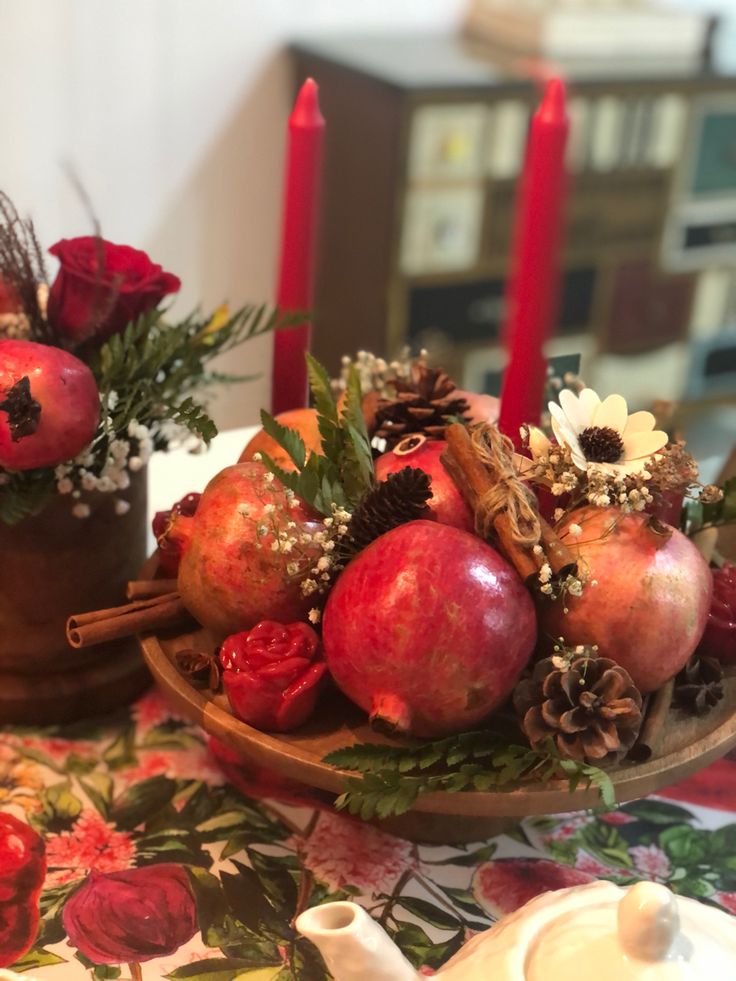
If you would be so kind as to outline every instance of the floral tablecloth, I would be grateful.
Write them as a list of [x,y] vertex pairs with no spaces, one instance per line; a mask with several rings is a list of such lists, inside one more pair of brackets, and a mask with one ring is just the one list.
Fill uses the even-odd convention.
[[[154,689],[114,719],[44,730],[0,729],[0,812],[25,821],[45,842],[47,870],[40,897],[41,921],[33,946],[12,967],[52,981],[91,978],[277,981],[319,981],[329,977],[316,951],[292,929],[295,913],[329,898],[355,898],[377,917],[414,963],[430,975],[470,936],[541,891],[604,877],[622,885],[644,878],[667,883],[673,890],[736,913],[736,759],[724,759],[663,794],[627,804],[610,813],[578,812],[526,819],[505,834],[470,845],[414,845],[361,823],[244,770],[222,747],[209,745],[204,733],[170,710]],[[0,935],[8,927],[9,905],[0,903]]]

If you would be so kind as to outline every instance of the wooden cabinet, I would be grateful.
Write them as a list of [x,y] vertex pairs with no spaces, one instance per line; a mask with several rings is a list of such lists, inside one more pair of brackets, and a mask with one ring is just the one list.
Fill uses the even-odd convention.
[[[490,366],[482,377],[496,379],[503,358],[499,343],[515,197],[530,116],[540,96],[533,82],[520,71],[498,65],[486,50],[454,37],[370,35],[332,38],[293,45],[296,81],[310,74],[317,79],[327,127],[322,219],[315,307],[314,351],[335,372],[342,355],[366,348],[391,357],[405,344],[430,347],[462,384],[477,383],[480,362]],[[699,302],[701,276],[716,273],[729,282],[723,295],[733,296],[736,241],[729,237],[736,213],[736,153],[725,153],[736,116],[736,75],[710,73],[677,77],[569,78],[571,133],[568,150],[571,186],[567,209],[560,306],[554,352],[584,351],[583,375],[594,385],[599,366],[607,379],[612,358],[629,357],[634,374],[638,357],[690,343],[692,332],[721,341],[731,315],[729,303]]]

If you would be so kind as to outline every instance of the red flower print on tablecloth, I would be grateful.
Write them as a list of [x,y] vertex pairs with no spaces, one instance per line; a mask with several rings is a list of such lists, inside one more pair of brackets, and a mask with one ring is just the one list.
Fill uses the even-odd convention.
[[138,734],[143,734],[156,727],[171,720],[186,722],[187,718],[179,713],[175,709],[164,697],[158,689],[153,688],[136,701],[131,707],[131,715],[135,722]]
[[46,836],[47,865],[49,870],[46,879],[46,888],[77,880],[92,870],[107,873],[125,870],[131,866],[135,853],[135,846],[129,834],[115,829],[114,825],[106,823],[96,811],[83,811],[70,830]]
[[655,844],[650,845],[639,845],[630,847],[629,852],[635,867],[638,872],[654,880],[667,880],[672,872],[669,860],[664,851]]
[[619,810],[599,815],[599,820],[610,825],[623,825],[632,823],[637,819],[622,811]]
[[322,812],[311,834],[300,845],[303,865],[313,873],[316,878],[334,891],[351,886],[368,895],[391,892],[406,869],[418,867],[415,848],[411,843],[380,831],[372,826],[334,813]]
[[578,849],[575,859],[574,866],[577,869],[596,877],[609,877],[621,874],[622,870],[606,865],[584,850]]
[[38,799],[38,791],[42,789],[44,784],[40,769],[36,764],[24,759],[10,745],[0,744],[0,806],[15,805],[27,813],[38,811],[41,803]]
[[531,899],[545,892],[593,882],[594,876],[582,870],[544,859],[500,859],[484,863],[477,868],[473,876],[472,891],[478,905],[493,918],[499,918],[518,909]]
[[736,915],[736,893],[732,892],[715,892],[712,897],[712,899],[730,913]]
[[120,771],[119,776],[128,786],[161,775],[174,779],[189,780],[198,780],[214,786],[222,785],[225,781],[221,770],[211,758],[204,747],[192,747],[180,750],[137,750],[137,764]]

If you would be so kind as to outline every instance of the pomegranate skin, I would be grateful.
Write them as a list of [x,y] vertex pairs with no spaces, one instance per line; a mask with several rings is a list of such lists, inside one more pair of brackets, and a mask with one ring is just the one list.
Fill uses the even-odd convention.
[[8,401],[11,391],[24,377],[28,379],[31,398],[41,406],[35,430],[17,440],[13,439],[7,410],[0,410],[0,466],[19,471],[52,466],[75,457],[91,442],[98,425],[100,409],[99,392],[90,368],[71,353],[56,347],[23,340],[0,340],[0,402]]
[[[443,440],[427,440],[422,436],[414,437],[408,436],[395,449],[381,455],[375,462],[375,474],[378,481],[384,481],[389,474],[398,472],[406,466],[421,469],[431,477],[432,496],[427,503],[433,518],[440,523],[450,525],[472,533],[474,529],[474,517],[460,492],[439,458],[447,447],[447,442]],[[412,438],[421,439],[420,445],[407,452],[395,452]]]
[[332,589],[323,614],[323,643],[326,661],[336,683],[347,696],[370,714],[373,723],[397,732],[429,737],[462,731],[481,721],[508,696],[535,647],[536,623],[533,602],[515,571],[497,552],[479,538],[461,530],[432,521],[420,520],[405,524],[382,535],[350,562]]
[[[650,516],[642,512],[623,515],[617,509],[590,507],[572,512],[559,528],[560,536],[577,557],[580,572],[598,582],[594,587],[589,580],[580,597],[571,596],[552,602],[540,597],[538,608],[541,631],[551,637],[564,637],[566,644],[598,644],[599,654],[623,665],[642,694],[658,689],[681,669],[695,649],[703,633],[711,603],[712,579],[708,566],[692,542],[680,532],[666,525],[662,534],[652,529]],[[570,524],[578,524],[583,531],[577,539],[568,532]]]
[[[289,575],[286,568],[294,555],[270,548],[274,540],[273,530],[285,528],[287,521],[295,521],[296,527],[291,534],[321,529],[321,523],[310,521],[304,507],[290,508],[283,486],[277,481],[268,482],[263,464],[251,462],[229,466],[215,476],[206,487],[193,516],[180,516],[174,522],[168,537],[174,542],[181,541],[182,553],[177,578],[179,591],[186,608],[204,626],[223,636],[250,629],[263,619],[287,623],[303,618],[315,599],[302,596],[299,579]],[[257,528],[261,524],[269,529],[267,534],[258,537]],[[265,510],[270,504],[276,509],[270,514]]]

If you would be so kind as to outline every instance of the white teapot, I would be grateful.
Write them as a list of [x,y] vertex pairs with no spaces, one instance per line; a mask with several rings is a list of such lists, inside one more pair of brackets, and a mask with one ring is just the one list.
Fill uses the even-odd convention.
[[[676,897],[665,886],[646,881],[624,889],[603,881],[542,894],[483,933],[474,936],[437,974],[444,981],[591,981],[682,981],[699,977],[705,981],[736,981],[736,918],[687,898]],[[382,929],[361,907],[351,902],[333,902],[305,911],[296,920],[296,929],[316,944],[336,981],[416,981],[423,976],[414,969]]]

